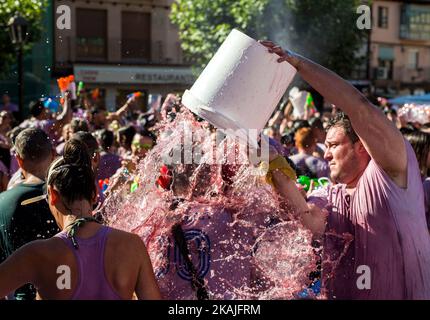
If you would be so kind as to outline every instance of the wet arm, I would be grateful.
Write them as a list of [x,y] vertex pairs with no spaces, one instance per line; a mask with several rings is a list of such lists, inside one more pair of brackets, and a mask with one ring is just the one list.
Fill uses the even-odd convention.
[[27,283],[33,283],[36,274],[33,261],[34,253],[33,247],[33,243],[30,243],[20,248],[7,258],[4,262],[0,264],[0,297],[3,297],[11,293],[11,292]]

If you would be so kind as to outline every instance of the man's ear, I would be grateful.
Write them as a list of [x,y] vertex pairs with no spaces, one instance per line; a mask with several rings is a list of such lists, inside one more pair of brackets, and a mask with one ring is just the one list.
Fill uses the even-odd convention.
[[17,154],[16,153],[16,158],[19,166],[22,170],[23,168],[24,170],[23,165],[24,160]]
[[355,146],[357,151],[359,152],[357,153],[363,154],[367,154],[368,156],[368,153],[361,140],[360,140],[356,142],[356,146]]

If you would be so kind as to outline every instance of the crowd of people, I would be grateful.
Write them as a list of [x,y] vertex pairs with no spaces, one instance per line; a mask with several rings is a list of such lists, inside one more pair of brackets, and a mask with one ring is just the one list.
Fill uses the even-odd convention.
[[[279,55],[279,63],[286,61],[295,67],[303,79],[333,105],[327,111],[306,115],[306,119],[293,117],[291,102],[276,111],[264,131],[271,139],[269,174],[273,190],[293,208],[301,222],[321,242],[323,249],[322,270],[331,276],[322,282],[328,299],[430,299],[430,242],[428,225],[430,212],[430,140],[426,125],[407,123],[387,104],[374,106],[350,84],[330,71],[300,56],[287,52],[270,42],[261,42],[274,54]],[[135,107],[137,97],[133,96],[115,112],[107,112],[105,107],[84,99],[72,102],[70,92],[65,92],[62,110],[53,115],[41,100],[30,103],[30,117],[21,122],[16,120],[16,110],[6,97],[0,111],[0,295],[8,299],[92,299],[165,299],[160,293],[146,246],[138,236],[103,225],[103,218],[97,214],[107,195],[124,184],[136,187],[138,166],[157,142],[157,122],[170,117],[174,122],[176,108],[181,108],[180,97],[170,94],[160,107],[145,111]],[[177,224],[173,241],[177,241],[192,277],[187,281],[199,300],[211,298],[205,288],[206,279],[196,274],[192,261],[185,258],[193,254]],[[180,193],[180,180],[175,180],[162,168],[158,183],[161,188]],[[357,287],[357,266],[367,265],[371,271],[371,287],[365,290]],[[57,266],[70,266],[71,276],[70,290],[59,289]],[[352,241],[336,268],[325,262],[334,260],[345,247],[339,244],[338,235],[349,235]],[[315,182],[305,188],[297,178],[304,176]],[[318,184],[321,178],[330,182],[326,185]],[[179,299],[181,294],[172,294]]]

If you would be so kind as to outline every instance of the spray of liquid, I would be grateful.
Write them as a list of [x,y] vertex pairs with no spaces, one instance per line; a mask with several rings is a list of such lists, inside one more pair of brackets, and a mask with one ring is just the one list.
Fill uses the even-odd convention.
[[[192,114],[186,110],[176,113],[173,121],[165,119],[158,127],[159,135],[156,145],[139,164],[137,172],[139,186],[133,194],[126,183],[108,196],[102,210],[105,219],[110,226],[138,234],[146,244],[163,297],[171,299],[196,299],[196,290],[191,279],[197,277],[202,279],[210,299],[294,299],[298,292],[309,286],[309,273],[316,269],[317,256],[312,245],[312,234],[297,221],[289,208],[253,169],[243,148],[227,139],[219,143],[212,139],[207,139],[209,126],[206,122],[197,122]],[[186,263],[187,259],[181,251],[172,231],[177,224],[181,226],[188,249],[187,255],[193,265],[194,270]],[[162,189],[156,182],[160,175],[160,168],[167,164],[173,177],[169,190]],[[185,141],[190,132],[192,136],[191,151],[186,145]]]

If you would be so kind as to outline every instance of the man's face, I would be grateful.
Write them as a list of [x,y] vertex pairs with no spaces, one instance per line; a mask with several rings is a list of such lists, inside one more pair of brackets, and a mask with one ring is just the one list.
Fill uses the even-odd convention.
[[365,160],[359,152],[359,146],[360,142],[353,143],[347,135],[342,127],[333,127],[328,130],[325,143],[327,149],[324,155],[324,157],[329,163],[331,174],[331,179],[337,183],[350,184],[361,174],[362,166],[360,165],[363,160]]

